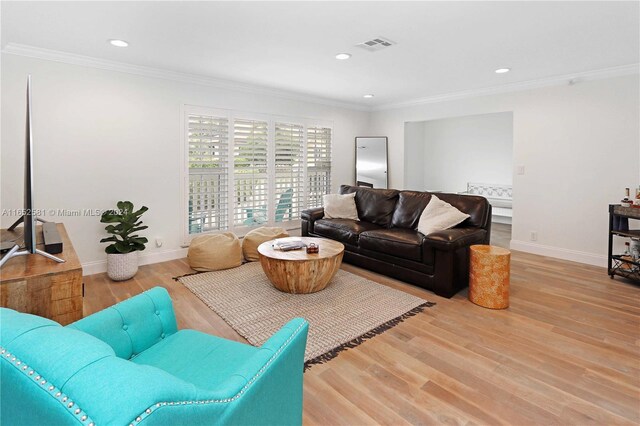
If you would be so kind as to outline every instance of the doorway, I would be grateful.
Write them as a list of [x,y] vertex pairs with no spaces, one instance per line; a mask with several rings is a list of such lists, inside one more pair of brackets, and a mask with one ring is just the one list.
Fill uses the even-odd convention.
[[493,113],[405,123],[405,159],[404,170],[405,188],[423,191],[454,193],[485,196],[491,204],[493,213],[491,242],[496,245],[508,248],[511,237],[511,226],[513,218],[512,184],[513,180],[513,112],[508,112]]

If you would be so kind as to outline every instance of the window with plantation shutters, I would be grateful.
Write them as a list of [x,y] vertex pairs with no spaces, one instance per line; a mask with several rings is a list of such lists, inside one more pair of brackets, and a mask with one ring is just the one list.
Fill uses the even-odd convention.
[[307,127],[307,157],[306,161],[307,175],[307,207],[309,208],[322,206],[323,201],[322,197],[330,192],[331,188],[331,128],[325,127]]
[[274,218],[276,223],[299,219],[304,201],[304,129],[303,125],[275,122],[275,173],[274,201],[275,205]]
[[192,234],[227,229],[228,225],[228,118],[189,114],[187,119],[188,141],[188,187],[188,233]]
[[184,113],[185,122],[184,131],[186,166],[187,175],[184,176],[186,228],[184,236],[186,243],[193,236],[201,233],[231,231],[241,236],[252,228],[262,226],[280,226],[290,229],[299,227],[301,210],[322,205],[322,195],[329,193],[331,188],[331,128],[306,119],[257,114],[192,106],[185,106]]
[[243,225],[252,226],[266,223],[268,219],[267,202],[268,204],[269,190],[267,157],[268,145],[268,123],[264,121],[258,121],[239,119],[235,119],[233,124],[234,132],[233,174],[234,178],[234,201],[233,218],[235,226]]

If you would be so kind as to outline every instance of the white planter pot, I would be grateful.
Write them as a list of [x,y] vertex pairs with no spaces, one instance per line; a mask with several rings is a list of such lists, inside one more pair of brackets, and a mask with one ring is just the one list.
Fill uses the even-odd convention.
[[138,272],[138,251],[134,251],[126,254],[107,254],[107,274],[109,278],[115,281],[123,281],[131,278]]

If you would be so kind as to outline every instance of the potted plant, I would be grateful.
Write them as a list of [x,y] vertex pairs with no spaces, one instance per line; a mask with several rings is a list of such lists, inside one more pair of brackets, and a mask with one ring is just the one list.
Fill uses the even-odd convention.
[[130,279],[137,273],[138,267],[138,251],[145,250],[145,245],[148,241],[146,237],[140,237],[135,233],[147,228],[140,219],[141,215],[149,209],[145,206],[134,212],[134,205],[129,201],[119,201],[117,204],[117,210],[108,210],[102,213],[101,219],[101,223],[108,223],[105,229],[111,236],[100,240],[101,243],[106,242],[112,242],[106,247],[107,259],[107,273],[110,278],[115,281],[121,281]]

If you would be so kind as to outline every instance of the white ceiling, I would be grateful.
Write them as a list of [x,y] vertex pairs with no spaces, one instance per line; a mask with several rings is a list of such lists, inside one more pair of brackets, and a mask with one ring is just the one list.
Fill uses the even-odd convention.
[[[2,44],[16,43],[133,64],[247,83],[365,105],[377,105],[632,64],[640,63],[640,2],[636,2],[315,2],[10,2],[2,1]],[[358,43],[379,36],[393,40],[398,44],[375,54],[353,46]],[[131,42],[129,48],[114,48],[106,42],[113,37]],[[333,57],[341,51],[353,54],[350,60],[338,61]],[[511,67],[513,72],[498,75],[493,71],[500,67]],[[365,93],[375,93],[374,99],[362,99]]]

